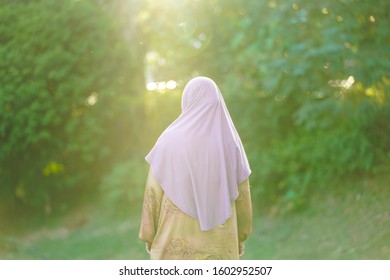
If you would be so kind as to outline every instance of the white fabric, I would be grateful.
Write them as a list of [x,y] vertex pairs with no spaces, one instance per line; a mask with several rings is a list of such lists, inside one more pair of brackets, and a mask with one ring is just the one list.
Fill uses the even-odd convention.
[[146,158],[151,167],[152,171],[166,194],[174,204],[187,214],[200,221],[201,230],[206,231],[224,223],[231,215],[230,202],[238,197],[238,185],[243,181],[248,178],[251,172],[247,158],[239,136],[235,128],[218,87],[211,79],[204,77],[193,78],[186,86],[182,96],[182,113],[162,134],[153,148]]

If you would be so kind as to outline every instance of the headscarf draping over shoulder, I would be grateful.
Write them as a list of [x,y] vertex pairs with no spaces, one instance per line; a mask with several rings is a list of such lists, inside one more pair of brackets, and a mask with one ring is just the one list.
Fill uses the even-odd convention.
[[167,195],[173,203],[185,213],[198,220],[202,231],[206,231],[224,223],[231,215],[230,202],[238,198],[238,185],[250,176],[251,172],[247,158],[239,136],[236,130],[219,89],[215,82],[206,77],[198,77],[189,81],[184,90],[182,97],[182,113],[162,134],[151,151],[145,158],[150,165],[152,172]]

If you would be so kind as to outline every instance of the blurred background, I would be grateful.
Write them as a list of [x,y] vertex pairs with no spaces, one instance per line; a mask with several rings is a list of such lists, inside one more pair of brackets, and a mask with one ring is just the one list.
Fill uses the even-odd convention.
[[254,212],[254,230],[247,243],[244,259],[390,259],[390,99],[390,2],[386,0],[236,0],[232,1],[214,0],[63,0],[0,0],[0,259],[148,259],[143,243],[137,238],[148,166],[144,159],[162,131],[180,114],[181,91],[188,80],[198,75],[209,76],[219,85],[248,155],[252,170],[251,181]]

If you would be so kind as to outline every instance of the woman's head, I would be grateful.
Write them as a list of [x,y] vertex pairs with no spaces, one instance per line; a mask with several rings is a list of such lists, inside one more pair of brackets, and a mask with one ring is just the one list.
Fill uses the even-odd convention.
[[186,86],[183,93],[182,98],[182,111],[184,112],[189,108],[193,106],[211,106],[220,102],[221,98],[220,92],[215,82],[209,78],[205,77],[196,77],[189,81]]

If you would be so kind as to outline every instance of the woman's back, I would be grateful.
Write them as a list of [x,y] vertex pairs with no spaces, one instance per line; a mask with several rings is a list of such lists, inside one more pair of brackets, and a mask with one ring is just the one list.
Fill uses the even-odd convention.
[[[209,258],[238,259],[240,245],[250,232],[251,218],[251,206],[249,192],[248,178],[251,172],[247,158],[239,136],[232,121],[218,86],[210,78],[200,77],[191,80],[185,87],[182,97],[182,113],[162,134],[146,158],[151,167],[146,188],[140,237],[151,249],[151,259],[188,259]],[[240,196],[245,198],[241,208],[239,206]],[[244,194],[240,195],[239,188]]]
[[150,171],[148,178],[145,193],[144,204],[141,228],[139,238],[150,244],[150,255],[151,259],[188,259],[192,260],[209,259],[239,259],[240,249],[243,250],[243,243],[252,230],[252,209],[248,182],[246,179],[239,187],[239,198],[235,201],[231,202],[232,215],[222,224],[208,231],[201,231],[198,220],[194,219],[183,212],[179,208],[175,206],[163,191],[159,184]]

